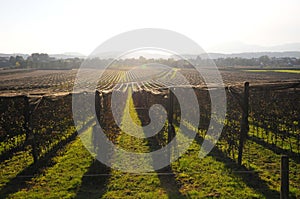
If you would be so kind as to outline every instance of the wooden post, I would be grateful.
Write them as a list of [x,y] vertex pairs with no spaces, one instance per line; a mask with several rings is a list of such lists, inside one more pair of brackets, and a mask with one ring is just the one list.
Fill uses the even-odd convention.
[[32,146],[32,153],[35,165],[38,161],[38,150],[37,146],[36,139],[35,135],[33,133]]
[[173,123],[174,106],[174,95],[171,91],[171,87],[169,90],[169,94],[168,109],[168,142],[170,142],[175,136],[175,129]]
[[280,198],[283,199],[288,199],[289,197],[289,161],[288,156],[284,155],[282,155],[281,158],[281,185]]
[[39,156],[38,147],[37,139],[37,135],[33,132],[33,125],[32,118],[35,111],[38,107],[40,102],[39,100],[43,100],[43,97],[39,99],[36,101],[32,100],[35,102],[30,101],[30,97],[27,97],[29,107],[28,105],[28,107],[27,111],[28,111],[27,115],[28,119],[28,133],[29,137],[28,137],[30,145],[31,145],[32,149],[31,153],[33,157],[33,160],[35,164],[38,163]]
[[29,104],[29,100],[27,96],[25,96],[24,99],[24,120],[23,129],[24,127],[26,137],[25,140],[28,141],[30,133],[29,131],[30,131],[29,127],[30,113],[29,114],[30,109]]
[[100,124],[100,119],[101,105],[101,101],[100,92],[97,90],[96,89],[95,96],[95,104],[96,118]]
[[35,105],[30,104],[29,98],[27,95],[24,99],[25,106],[25,110],[24,119],[25,119],[24,128],[26,132],[26,141],[28,141],[32,148],[32,153],[31,151],[34,161],[35,165],[38,161],[38,151],[37,147],[36,138],[32,130],[32,116],[34,108],[32,107]]
[[168,117],[168,122],[169,124],[173,124],[173,110],[174,112],[173,107],[173,93],[171,92],[171,88],[169,88],[169,94],[168,99],[169,97],[168,104],[168,114],[169,112]]
[[99,152],[98,150],[99,148],[99,141],[100,143],[99,139],[99,135],[100,131],[97,129],[99,129],[98,125],[94,125],[92,131],[92,144],[94,152],[96,152],[97,156]]
[[[175,129],[173,123],[173,115],[174,111],[173,102],[173,98],[174,96],[172,92],[171,93],[171,88],[169,88],[168,105],[168,143],[170,143],[175,136]],[[172,154],[171,156],[172,150],[171,148],[167,153],[167,159],[169,159],[171,164],[172,158]]]
[[105,122],[105,120],[107,116],[106,113],[107,115],[107,93],[102,93],[100,100],[101,104],[100,102],[100,108],[101,110],[100,114],[100,118],[99,123],[101,127],[105,129],[107,127],[104,125],[108,124]]
[[242,106],[242,117],[241,126],[239,143],[238,156],[238,165],[242,165],[242,157],[243,153],[244,143],[248,135],[249,127],[248,120],[249,102],[249,82],[245,82],[244,87],[244,93]]

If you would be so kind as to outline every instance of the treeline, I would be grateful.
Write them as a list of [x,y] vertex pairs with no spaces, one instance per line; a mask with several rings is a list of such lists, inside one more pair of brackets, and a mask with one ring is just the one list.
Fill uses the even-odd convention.
[[[274,57],[262,56],[258,58],[253,58],[249,59],[236,57],[234,58],[219,58],[214,60],[215,64],[218,66],[258,66],[263,67],[267,66],[278,67],[285,67],[300,66],[300,59],[295,58],[291,57],[279,57],[281,58]],[[199,63],[203,63],[201,60]]]
[[95,58],[86,60],[85,64],[91,67],[105,66],[109,65],[113,67],[139,66],[144,64],[148,64],[155,63],[165,65],[170,67],[187,68],[191,68],[195,65],[200,66],[207,66],[216,65],[220,67],[242,66],[265,67],[289,67],[300,66],[300,59],[297,58],[287,57],[278,58],[274,57],[262,56],[258,58],[242,58],[238,57],[232,58],[205,59],[203,59],[199,56],[195,58],[189,58],[188,60],[168,58],[169,59],[147,59],[142,56],[138,58],[131,58],[118,60],[108,59],[103,59]]
[[61,59],[57,59],[53,57],[51,57],[47,54],[43,53],[33,53],[25,59],[21,56],[16,56],[4,57],[0,57],[0,67],[6,68],[10,68],[23,69],[28,68],[47,69],[66,69],[79,68],[83,60],[84,59],[75,58]]
[[49,69],[68,69],[79,68],[81,64],[85,61],[84,64],[92,68],[97,68],[101,66],[119,67],[134,66],[138,66],[146,64],[153,64],[153,63],[165,65],[170,67],[191,68],[195,65],[200,66],[209,66],[215,64],[220,67],[245,66],[261,67],[261,68],[270,66],[271,67],[289,67],[300,66],[300,59],[291,57],[286,57],[278,58],[274,57],[262,56],[258,58],[242,58],[238,57],[230,58],[204,59],[199,56],[195,58],[190,58],[187,60],[180,60],[172,58],[165,59],[159,58],[161,59],[147,59],[142,56],[138,58],[129,58],[125,59],[115,60],[111,58],[102,59],[98,58],[89,58],[85,60],[84,59],[76,58],[58,59],[51,57],[47,54],[41,53],[33,53],[25,59],[21,56],[0,57],[0,67],[14,68],[18,68],[22,69],[26,68]]

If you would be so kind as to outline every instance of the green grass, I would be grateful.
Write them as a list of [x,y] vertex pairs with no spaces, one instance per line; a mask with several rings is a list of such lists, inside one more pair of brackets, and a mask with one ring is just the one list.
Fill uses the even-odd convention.
[[[266,143],[270,145],[275,145],[276,147],[286,151],[289,151],[295,153],[300,153],[300,151],[298,149],[298,145],[297,134],[300,133],[300,132],[292,132],[285,128],[281,128],[281,132],[278,132],[277,136],[274,132],[273,132],[270,130],[269,129],[267,134],[266,131],[266,130],[261,127],[258,127],[250,124],[249,129],[249,135],[259,139]],[[291,134],[289,137],[285,135],[283,140],[282,138],[285,132]]]
[[295,73],[299,74],[300,72],[300,70],[285,70],[271,69],[267,70],[263,69],[259,70],[261,69],[255,69],[253,70],[243,70],[246,72],[271,72],[286,73]]
[[[246,144],[244,149],[245,153],[243,157],[245,164],[249,167],[256,171],[261,179],[265,181],[271,190],[275,190],[279,192],[280,190],[280,165],[281,155],[274,153],[274,151],[265,148],[261,145],[255,142],[248,140]],[[300,183],[299,164],[294,160],[290,158],[289,161],[289,165],[290,173],[289,171],[290,192],[293,197],[300,198]]]
[[2,188],[14,178],[23,170],[33,163],[33,159],[31,155],[31,151],[28,149],[29,150],[22,151],[15,153],[13,157],[0,163],[0,188],[2,191]]
[[24,134],[20,134],[22,135],[17,135],[5,141],[0,143],[0,155],[1,155],[10,150],[13,148],[20,146],[25,143],[26,135]]
[[183,195],[195,198],[204,197],[238,198],[264,198],[262,194],[259,193],[245,183],[242,178],[232,173],[232,169],[227,167],[225,163],[227,161],[221,157],[214,152],[202,159],[198,157],[200,148],[199,144],[195,140],[190,147],[188,153],[184,155],[177,161],[172,164],[172,168],[176,175],[176,179],[182,186],[180,189]]
[[[26,180],[26,186],[11,192],[7,198],[273,198],[278,196],[280,185],[280,156],[272,151],[252,141],[248,140],[244,151],[244,157],[243,161],[247,166],[248,170],[244,167],[238,167],[235,162],[231,160],[223,154],[216,148],[207,156],[200,160],[198,156],[202,139],[198,137],[191,145],[186,153],[164,170],[160,171],[143,174],[137,174],[127,173],[108,168],[96,161],[83,145],[79,138],[68,144],[55,155],[51,160],[51,164],[45,166],[42,170],[32,177]],[[29,149],[25,151],[16,153],[11,159],[5,161],[0,164],[1,171],[0,188],[6,187],[7,190],[14,190],[14,185],[9,185],[9,182],[14,178],[23,170],[30,166],[33,161]],[[142,152],[146,152],[150,150],[151,143],[145,139],[134,138],[123,132],[113,132],[117,129],[111,129],[112,133],[119,134],[115,143],[129,151]],[[299,164],[291,160],[291,194],[299,198],[300,194]],[[129,92],[126,104],[130,114],[124,114],[121,125],[130,125],[129,118],[130,116],[136,124],[141,124],[138,115],[133,106],[133,102]],[[91,139],[92,128],[81,134],[81,139]],[[123,163],[131,167],[129,160]],[[181,136],[178,127],[174,127]],[[243,172],[237,173],[233,171],[241,171]],[[187,127],[191,130],[193,127]]]
[[[260,145],[253,141],[248,140],[246,144],[246,151],[245,160],[248,161],[249,166],[256,170],[261,172],[261,177],[270,183],[271,187],[279,191],[280,183],[280,162],[281,154],[278,154],[271,150],[265,149],[264,146]],[[300,168],[300,164],[296,162],[294,158],[290,158],[289,161],[290,176],[289,174],[290,182],[290,191],[294,196],[300,197],[300,174],[299,170]],[[268,131],[268,138],[266,137],[266,133],[263,128],[250,125],[249,128],[249,136],[259,139],[263,141],[267,144],[272,147],[272,142],[275,143],[275,133]],[[278,141],[275,147],[286,151],[291,152],[291,145],[295,154],[296,152],[296,138],[292,137],[286,138],[284,142],[281,142],[281,138],[278,136]]]
[[[27,187],[21,190],[16,193],[10,195],[9,197],[14,198],[72,198],[76,196],[77,191],[80,186],[82,177],[92,163],[93,159],[92,157],[82,144],[79,138],[68,145],[65,149],[60,151],[55,158],[51,159],[54,165],[48,168],[38,175],[33,178],[27,183]],[[87,132],[87,133],[91,131],[91,127]]]
[[[139,175],[128,173],[120,172],[122,171],[112,170],[110,178],[107,184],[107,192],[103,196],[103,198],[123,198],[127,197],[142,198],[167,198],[166,193],[160,184],[160,181],[156,173],[148,175]],[[116,144],[125,149],[129,151],[140,152],[140,153],[150,151],[149,144],[146,139],[138,139],[133,137],[129,135],[124,132],[120,132]],[[133,101],[131,97],[131,90],[128,91],[128,97],[125,108],[121,124],[121,128],[126,130],[137,131],[130,123],[130,117],[137,125],[141,125],[138,115],[134,107]],[[134,169],[134,166],[129,159],[122,163],[128,165],[128,168]],[[148,164],[151,165],[151,163]]]

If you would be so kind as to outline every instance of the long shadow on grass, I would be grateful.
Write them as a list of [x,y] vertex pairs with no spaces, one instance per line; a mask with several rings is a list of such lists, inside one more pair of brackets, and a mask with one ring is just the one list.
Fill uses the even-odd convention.
[[[279,198],[280,196],[279,192],[274,190],[272,190],[269,188],[267,183],[259,177],[258,173],[252,170],[247,169],[245,166],[239,166],[235,161],[230,158],[219,149],[217,147],[213,147],[215,148],[209,153],[209,156],[211,156],[217,161],[224,163],[226,167],[227,168],[233,171],[233,175],[240,177],[245,183],[247,186],[255,190],[268,198]],[[204,139],[197,134],[195,139],[197,143],[201,146]]]
[[183,196],[179,190],[180,188],[180,184],[176,181],[174,172],[172,170],[170,166],[168,166],[160,170],[157,170],[160,183],[164,190],[166,191],[169,198],[185,198],[187,197]]
[[[168,198],[185,198],[187,197],[183,196],[179,190],[180,189],[180,185],[176,179],[175,174],[172,169],[170,165],[168,166],[163,168],[159,170],[156,170],[158,177],[159,178],[161,187],[165,190],[168,196]],[[153,151],[157,150],[161,148],[161,143],[158,142],[164,142],[163,139],[158,139],[158,137],[162,138],[164,137],[165,129],[162,129],[159,133],[152,137],[148,138],[148,145],[151,151]],[[147,125],[150,121],[148,117],[147,111],[144,110],[146,109],[139,109],[138,111],[137,109],[138,116],[143,125]],[[155,157],[152,157],[153,161],[155,161]]]
[[8,150],[4,152],[0,155],[0,162],[4,162],[2,161],[12,158],[16,152],[25,150],[25,148],[28,144],[28,142],[25,142],[25,141],[19,145]]
[[106,192],[106,186],[109,180],[110,174],[110,168],[109,168],[97,160],[95,159],[92,164],[89,168],[88,170],[83,176],[81,180],[81,185],[79,189],[75,198],[101,198]]
[[261,139],[258,138],[253,136],[248,136],[248,139],[268,149],[272,151],[277,154],[281,155],[282,154],[287,155],[292,159],[298,164],[300,163],[300,154],[298,153],[293,152],[285,149],[283,149],[275,145],[274,145],[267,143]]
[[52,161],[55,156],[57,156],[58,151],[64,149],[65,146],[72,141],[76,139],[78,133],[85,131],[94,121],[95,120],[91,120],[79,131],[74,131],[69,137],[53,146],[51,150],[50,150],[45,154],[41,157],[40,157],[38,162],[30,164],[28,167],[21,171],[13,178],[1,188],[0,193],[0,198],[5,198],[9,195],[14,193],[24,188],[30,188],[30,186],[27,182],[34,178],[36,176],[42,173],[46,169],[56,164]]
[[[180,185],[178,181],[176,180],[175,175],[170,165],[168,166],[163,168],[159,170],[156,170],[158,177],[159,178],[161,187],[166,191],[169,198],[185,198],[187,197],[183,196],[179,190],[180,190]],[[159,148],[159,144],[157,139],[153,137],[149,139],[149,144],[151,151],[157,150]],[[152,159],[155,161],[155,158]]]
[[48,153],[41,157],[37,163],[33,163],[23,170],[19,172],[16,176],[7,183],[4,186],[0,191],[0,198],[5,198],[9,195],[14,193],[21,189],[30,187],[30,185],[26,182],[31,180],[34,176],[41,174],[46,168],[51,167],[55,164],[52,160],[57,154],[58,151],[64,148],[64,146],[75,139],[77,135],[76,131],[66,139],[59,143],[54,146]]
[[[87,172],[82,176],[81,180],[81,184],[76,194],[76,199],[87,198],[100,198],[106,193],[107,189],[107,185],[109,181],[111,172],[111,168],[108,167],[104,164],[99,161],[95,158],[89,168]],[[102,127],[106,128],[102,129],[107,136],[110,137],[112,133],[116,133],[112,130],[112,126],[108,127],[104,118],[100,119],[100,115],[97,115],[98,122],[100,123]],[[105,110],[104,114],[107,120],[111,115],[111,111],[112,110],[109,109]],[[95,146],[94,150],[98,150],[97,151],[98,154],[103,152],[102,151],[101,146]],[[107,156],[112,156],[112,154],[107,154]],[[111,122],[111,125],[116,125],[112,122]],[[92,134],[96,133],[100,133],[98,132],[92,132]],[[110,120],[113,121],[113,118],[110,118]],[[91,138],[96,139],[96,137]],[[94,140],[93,141],[94,144]]]

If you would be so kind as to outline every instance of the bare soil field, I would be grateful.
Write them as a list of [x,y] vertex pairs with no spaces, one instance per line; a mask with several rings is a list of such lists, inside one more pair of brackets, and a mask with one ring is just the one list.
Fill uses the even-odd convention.
[[[77,70],[8,70],[10,71],[2,70],[0,72],[0,94],[17,93],[43,93],[68,92],[72,91],[77,72]],[[117,86],[118,83],[126,84],[127,83],[136,83],[138,88],[148,87],[158,87],[159,85],[166,86],[170,85],[170,78],[176,81],[180,79],[178,73],[182,74],[187,79],[191,85],[197,86],[205,84],[203,80],[195,70],[191,69],[178,69],[170,71],[158,71],[156,72],[152,70],[130,70],[126,71],[122,70],[110,69],[103,74],[99,83],[99,88],[103,90],[111,88],[112,85]],[[272,72],[266,71],[262,72],[258,71],[253,72],[236,69],[227,70],[221,69],[220,73],[226,86],[237,85],[241,85],[246,81],[253,85],[259,84],[295,81],[300,81],[300,73],[294,73]],[[90,76],[94,74],[92,69],[86,72],[86,79],[88,80]],[[159,73],[160,82],[155,82],[156,77]],[[149,85],[149,72],[151,81]]]

